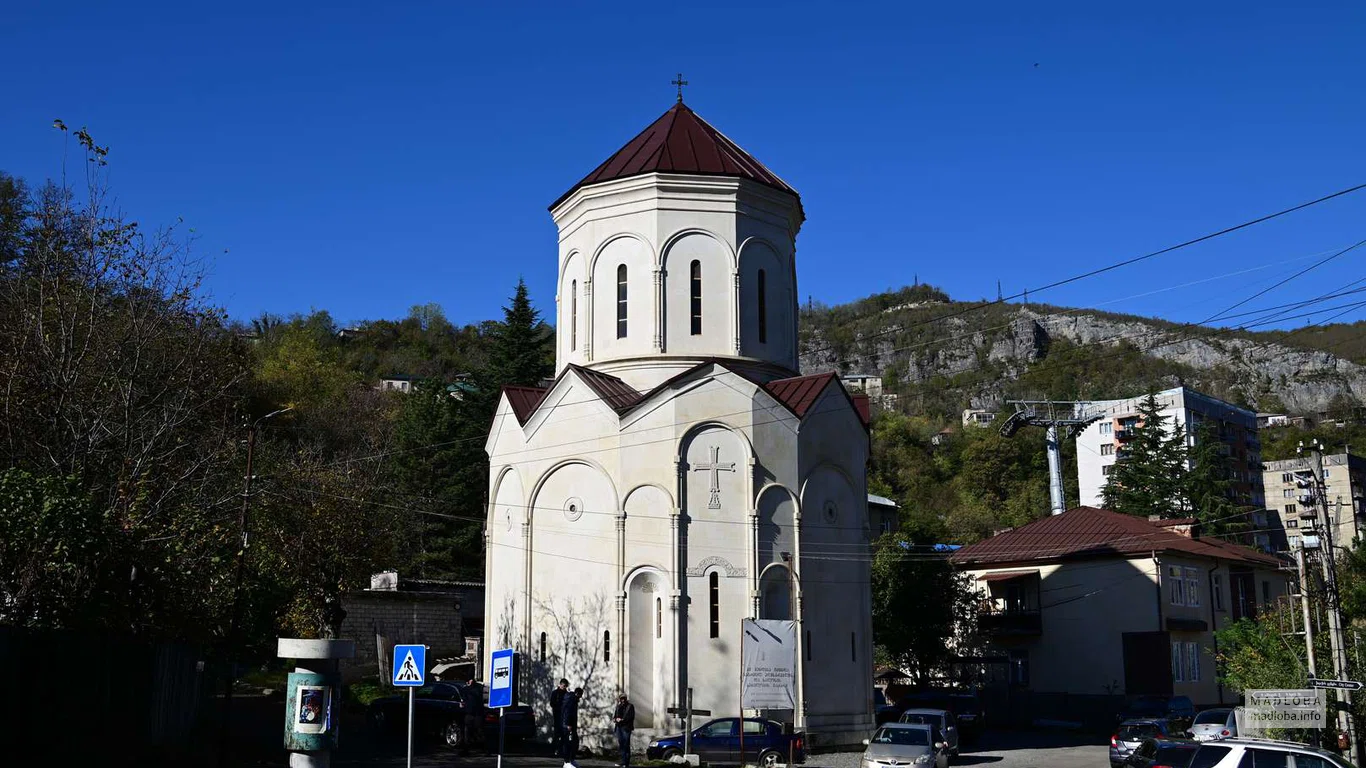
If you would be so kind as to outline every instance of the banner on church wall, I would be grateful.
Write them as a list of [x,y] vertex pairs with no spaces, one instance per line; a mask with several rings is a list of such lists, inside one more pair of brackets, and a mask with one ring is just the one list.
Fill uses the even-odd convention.
[[743,619],[742,624],[742,652],[741,707],[747,709],[796,709],[797,626],[794,620],[765,620]]

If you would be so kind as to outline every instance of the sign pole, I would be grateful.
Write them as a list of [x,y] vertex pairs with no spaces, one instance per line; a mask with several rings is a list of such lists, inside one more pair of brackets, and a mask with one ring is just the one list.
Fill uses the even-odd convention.
[[499,739],[497,768],[502,768],[503,757],[505,741],[506,715],[506,711],[504,707],[499,707]]
[[738,646],[740,650],[739,701],[739,764],[742,768],[746,765],[744,750],[744,691],[745,673],[743,656],[744,640],[744,618],[739,623],[740,630]]
[[409,686],[408,703],[407,744],[407,768],[412,768],[413,750],[413,732],[414,710],[415,689]]
[[691,734],[692,720],[693,698],[693,690],[690,686],[686,691],[687,700],[684,714],[686,721],[686,725],[684,733],[684,755],[691,754]]

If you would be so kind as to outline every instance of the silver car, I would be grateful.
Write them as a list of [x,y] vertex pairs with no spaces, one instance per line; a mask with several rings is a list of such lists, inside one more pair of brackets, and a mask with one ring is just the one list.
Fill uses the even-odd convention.
[[902,723],[916,723],[928,725],[937,728],[947,746],[950,757],[956,757],[959,753],[959,734],[954,713],[945,710],[928,708],[914,708],[904,711],[898,721]]
[[1189,730],[1192,738],[1196,741],[1215,741],[1233,737],[1238,735],[1235,715],[1235,711],[1230,708],[1216,708],[1202,711],[1196,715]]
[[949,756],[947,745],[942,741],[936,741],[935,729],[931,725],[918,724],[888,723],[878,728],[871,739],[863,740],[866,747],[862,761],[862,768],[948,768]]

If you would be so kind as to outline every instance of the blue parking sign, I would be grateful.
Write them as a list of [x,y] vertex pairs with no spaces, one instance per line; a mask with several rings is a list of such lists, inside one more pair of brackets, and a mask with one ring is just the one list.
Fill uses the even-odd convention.
[[410,644],[408,645],[395,645],[393,650],[392,685],[402,687],[413,687],[422,686],[425,681],[425,659],[426,645]]
[[493,650],[492,656],[489,689],[489,708],[513,707],[515,681],[514,658],[514,651],[510,649]]

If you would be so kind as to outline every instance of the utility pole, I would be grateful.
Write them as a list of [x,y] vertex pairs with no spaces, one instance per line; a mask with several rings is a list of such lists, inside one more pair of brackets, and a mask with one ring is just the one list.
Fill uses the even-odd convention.
[[[1310,470],[1312,474],[1313,506],[1320,513],[1322,542],[1321,547],[1322,554],[1321,561],[1325,581],[1326,612],[1329,623],[1329,636],[1334,672],[1338,680],[1350,680],[1350,671],[1347,659],[1338,592],[1336,584],[1333,533],[1335,518],[1330,516],[1323,474],[1322,445],[1316,440],[1310,446]],[[1337,718],[1340,731],[1347,733],[1354,753],[1359,751],[1357,735],[1351,712],[1351,691],[1342,690],[1336,692],[1345,709],[1339,709]]]
[[1299,596],[1304,624],[1304,631],[1309,677],[1313,678],[1317,677],[1317,671],[1314,646],[1314,638],[1311,614],[1311,609],[1308,598],[1308,585],[1305,564],[1305,556],[1302,543],[1296,545],[1295,551],[1299,582]]

